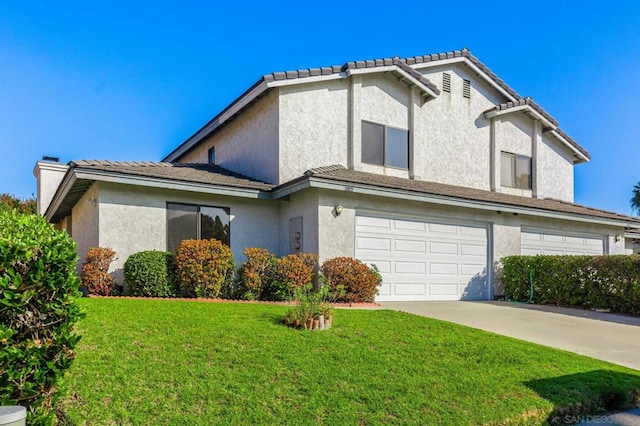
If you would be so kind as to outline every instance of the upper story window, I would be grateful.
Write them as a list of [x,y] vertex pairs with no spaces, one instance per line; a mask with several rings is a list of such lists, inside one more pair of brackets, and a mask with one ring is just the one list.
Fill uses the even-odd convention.
[[213,165],[217,164],[215,162],[215,147],[213,147],[208,150],[208,163]]
[[362,132],[361,161],[365,163],[398,168],[408,169],[409,159],[409,131],[373,123],[362,121]]
[[532,189],[532,184],[531,174],[532,166],[531,157],[505,152],[501,152],[501,186],[522,189]]
[[167,203],[167,251],[174,252],[183,240],[192,239],[216,239],[227,245],[230,245],[230,211],[228,208],[204,206],[188,204],[174,203]]

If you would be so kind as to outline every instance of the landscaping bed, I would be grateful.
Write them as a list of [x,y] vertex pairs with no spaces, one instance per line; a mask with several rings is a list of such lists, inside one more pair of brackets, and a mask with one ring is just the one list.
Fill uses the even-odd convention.
[[81,337],[76,361],[67,375],[60,409],[68,423],[83,424],[338,424],[487,424],[524,423],[537,424],[568,413],[624,408],[640,390],[640,372],[577,355],[431,319],[385,310],[335,310],[332,328],[321,333],[310,333],[283,326],[282,321],[288,307],[261,304],[199,303],[170,300],[88,299],[80,300],[88,315],[78,324]]

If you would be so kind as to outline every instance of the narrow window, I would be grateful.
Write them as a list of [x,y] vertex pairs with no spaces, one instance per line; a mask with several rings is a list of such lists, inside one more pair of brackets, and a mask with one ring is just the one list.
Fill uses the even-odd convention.
[[208,163],[212,165],[215,165],[215,147],[213,147],[208,150]]
[[531,172],[531,157],[504,152],[501,152],[501,186],[522,189],[532,189]]
[[362,128],[361,161],[365,163],[398,168],[408,169],[408,131],[374,123],[363,121]]
[[468,98],[470,98],[471,94],[471,84],[470,80],[463,79],[463,97]]
[[229,246],[230,238],[229,232],[230,228],[230,212],[228,208],[204,206],[175,203],[167,203],[167,251],[174,252],[183,240],[190,239],[216,239]]
[[442,83],[443,91],[446,92],[451,92],[451,75],[448,73],[443,73],[443,85]]

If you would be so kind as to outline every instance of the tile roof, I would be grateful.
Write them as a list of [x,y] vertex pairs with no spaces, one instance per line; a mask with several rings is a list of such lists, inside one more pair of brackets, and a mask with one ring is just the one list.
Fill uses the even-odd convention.
[[542,131],[554,130],[570,143],[573,147],[589,159],[591,158],[589,153],[572,138],[558,127],[558,122],[545,110],[529,97],[516,100],[515,102],[506,102],[495,106],[484,113],[486,114],[494,111],[498,112],[505,111],[522,106],[529,106],[554,126],[556,128],[546,128]]
[[212,184],[233,187],[268,191],[274,186],[226,169],[217,165],[189,163],[145,162],[125,162],[94,160],[82,160],[70,162],[70,169],[80,169],[114,173],[135,176],[166,179],[196,183]]
[[540,199],[513,195],[471,188],[418,180],[381,175],[359,171],[349,170],[339,165],[308,170],[305,174],[307,178],[313,177],[348,183],[360,184],[432,195],[442,196],[473,201],[488,202],[506,206],[530,208],[552,212],[565,213],[604,219],[610,219],[631,222],[640,225],[640,219],[616,213],[549,198]]

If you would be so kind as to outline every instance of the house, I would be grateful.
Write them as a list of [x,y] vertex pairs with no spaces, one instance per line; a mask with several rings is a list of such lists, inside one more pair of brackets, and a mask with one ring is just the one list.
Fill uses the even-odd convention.
[[640,227],[640,219],[574,204],[574,166],[590,161],[589,153],[560,128],[556,120],[530,98],[523,98],[466,49],[434,55],[349,62],[344,65],[267,74],[160,162],[73,161],[67,165],[43,161],[36,164],[39,211],[76,240],[81,258],[91,246],[109,246],[119,254],[113,270],[121,281],[121,269],[128,255],[143,250],[173,250],[185,238],[217,238],[229,244],[239,264],[245,247],[262,247],[280,255],[301,251],[318,253],[321,259],[348,255],[378,266],[384,278],[378,300],[431,300],[490,299],[503,291],[494,285],[493,266],[502,256],[522,254],[615,254],[632,252],[625,240],[626,230]]

